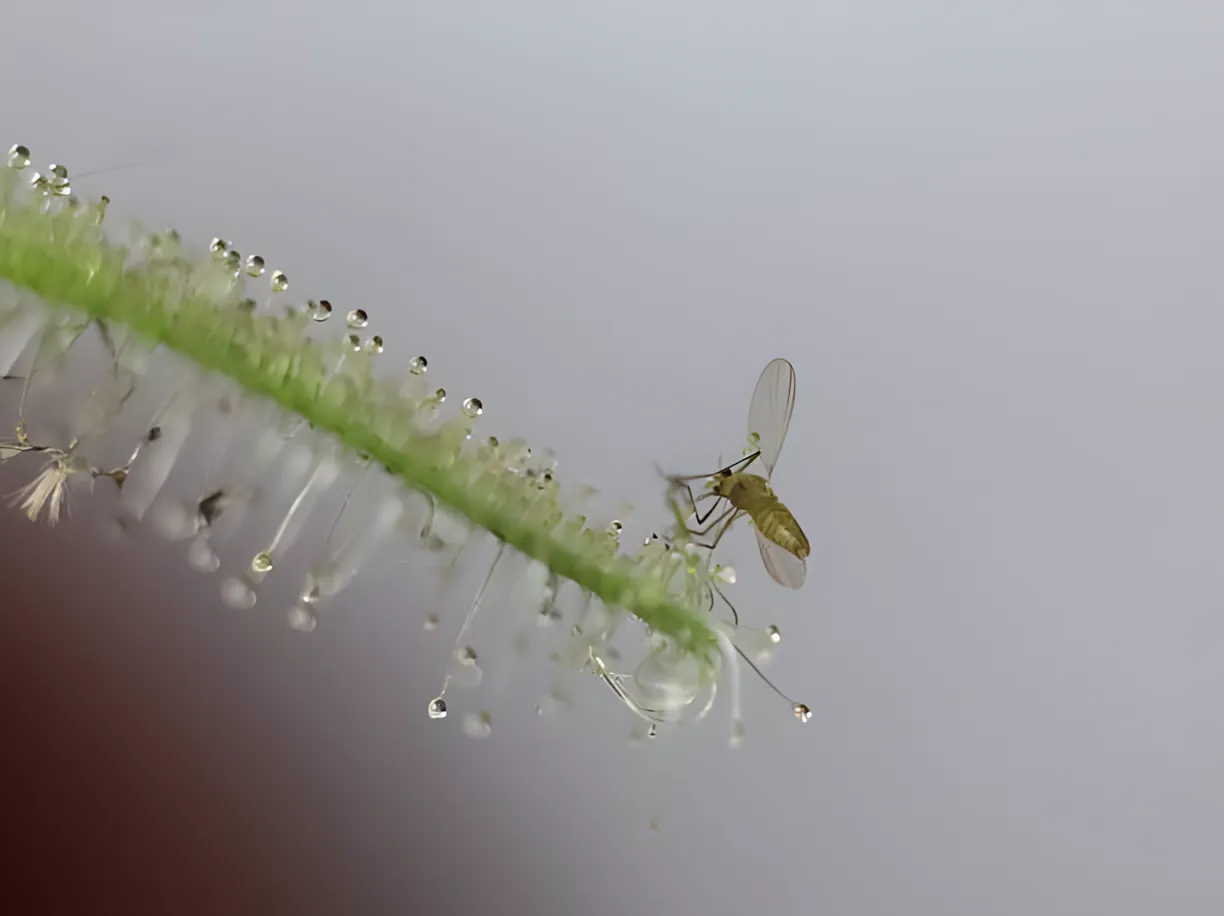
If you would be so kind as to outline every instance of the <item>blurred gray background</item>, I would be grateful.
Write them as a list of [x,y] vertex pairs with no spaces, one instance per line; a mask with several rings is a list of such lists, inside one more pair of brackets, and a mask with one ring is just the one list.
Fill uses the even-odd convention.
[[[1,514],[6,589],[0,620],[7,852],[0,873],[6,912],[710,914],[1217,914],[1223,906],[1224,640],[1221,252],[1224,11],[1209,1],[975,4],[934,2],[231,4],[193,6],[131,2],[11,4],[0,18],[3,138],[80,172],[141,160],[142,166],[80,180],[78,191],[112,196],[114,214],[177,227],[199,245],[219,233],[289,274],[293,292],[366,308],[399,365],[420,351],[448,391],[485,400],[481,431],[555,447],[564,478],[634,502],[634,539],[664,520],[654,462],[695,473],[741,448],[751,387],[768,358],[786,355],[799,373],[795,420],[774,481],[813,543],[806,588],[789,593],[768,580],[746,531],[729,540],[742,616],[785,633],[772,676],[814,710],[805,728],[755,679],[745,681],[749,741],[728,751],[726,709],[674,739],[628,749],[629,713],[590,681],[569,718],[541,721],[533,711],[549,670],[538,654],[519,668],[508,693],[453,703],[494,712],[494,733],[482,742],[426,718],[459,616],[493,553],[476,549],[445,609],[429,571],[405,566],[388,547],[310,637],[287,629],[281,603],[231,612],[172,545],[140,531],[122,543],[104,537],[105,495],[53,531]],[[9,465],[0,476],[7,493],[30,473]],[[449,613],[437,633],[420,627],[430,610]]]

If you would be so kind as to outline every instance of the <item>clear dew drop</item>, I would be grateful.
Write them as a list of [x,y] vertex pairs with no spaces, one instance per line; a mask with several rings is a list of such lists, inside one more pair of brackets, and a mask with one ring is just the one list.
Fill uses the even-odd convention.
[[483,410],[483,405],[480,399],[476,398],[469,398],[464,401],[462,407],[463,413],[470,418],[474,418],[482,414]]
[[214,237],[209,246],[210,253],[214,259],[219,260],[224,258],[230,247],[229,242],[221,237]]
[[792,711],[795,716],[801,723],[805,723],[809,722],[811,715],[809,707],[805,704],[801,703],[797,703],[792,707]]
[[31,153],[27,146],[20,144],[15,144],[8,150],[8,166],[16,170],[22,170],[29,166],[31,159]]
[[473,648],[469,646],[465,646],[456,650],[455,655],[457,661],[461,664],[467,666],[472,666],[476,664],[477,658],[477,654]]
[[270,287],[273,293],[281,293],[288,289],[288,281],[285,273],[279,270],[272,273],[270,280]]
[[491,734],[492,716],[487,710],[479,713],[471,713],[464,718],[463,729],[468,736],[474,738],[484,738]]
[[312,608],[305,606],[295,606],[287,613],[287,620],[290,627],[297,631],[307,633],[312,632],[316,629],[318,622],[318,616]]
[[730,566],[719,566],[716,571],[716,577],[726,584],[735,584],[736,580],[736,574],[734,568]]
[[322,299],[317,302],[311,302],[312,308],[309,316],[316,322],[321,322],[325,321],[331,316],[333,309],[331,304],[327,299]]
[[428,362],[425,356],[416,356],[411,359],[408,364],[409,372],[414,375],[421,375],[425,373],[427,369]]
[[437,614],[433,614],[431,613],[426,616],[423,623],[424,629],[431,631],[437,629],[439,622],[439,618]]
[[241,610],[249,609],[255,606],[257,598],[255,590],[249,583],[238,577],[230,577],[223,582],[221,588],[221,596],[224,603],[232,609]]
[[68,171],[65,165],[59,164],[51,164],[49,171],[51,179],[58,182],[66,182],[68,178]]
[[227,269],[234,271],[236,273],[240,271],[242,266],[242,258],[240,253],[236,250],[230,250],[225,253],[224,260]]
[[352,329],[362,329],[366,327],[368,323],[368,315],[364,309],[356,308],[349,311],[346,316],[346,326]]
[[262,551],[254,556],[251,561],[250,566],[253,572],[258,573],[266,573],[271,571],[273,567],[273,563],[268,551]]
[[262,256],[256,255],[250,255],[246,260],[245,269],[248,276],[255,278],[262,276],[265,270],[265,262]]
[[775,625],[770,625],[767,629],[768,637],[771,643],[776,645],[780,644],[781,636],[779,628]]
[[365,342],[364,347],[365,351],[373,355],[378,355],[384,352],[384,345],[383,338],[378,335],[374,335]]
[[445,701],[442,697],[438,697],[430,701],[428,708],[428,714],[430,718],[436,720],[445,718],[447,715],[447,705]]

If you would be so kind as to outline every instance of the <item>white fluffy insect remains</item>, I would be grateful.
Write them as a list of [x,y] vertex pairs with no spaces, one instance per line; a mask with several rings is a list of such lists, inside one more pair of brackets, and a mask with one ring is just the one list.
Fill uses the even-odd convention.
[[[11,498],[30,519],[54,523],[67,515],[72,494],[113,489],[113,515],[121,531],[140,524],[182,545],[189,568],[214,580],[223,605],[242,610],[273,606],[295,630],[309,634],[325,623],[328,607],[382,549],[394,549],[447,569],[482,536],[496,545],[496,557],[460,626],[438,696],[423,705],[431,719],[446,719],[450,689],[473,691],[488,680],[484,652],[475,637],[490,590],[498,590],[496,618],[517,648],[550,634],[558,679],[538,708],[544,714],[569,704],[571,673],[591,675],[651,729],[699,720],[726,694],[736,743],[743,734],[738,670],[767,661],[780,639],[776,627],[752,629],[714,615],[714,598],[736,579],[682,529],[630,551],[621,549],[622,522],[592,507],[593,490],[561,486],[553,453],[475,434],[488,412],[479,397],[454,400],[432,382],[432,366],[424,356],[409,358],[400,372],[381,365],[386,345],[367,311],[294,296],[287,274],[217,236],[199,255],[174,231],[112,233],[104,223],[107,201],[78,201],[62,164],[31,175],[29,150],[18,144],[0,174],[0,396],[12,407],[12,435],[0,438],[0,461],[6,473],[28,464],[34,475]],[[475,707],[463,717],[463,731],[477,738],[492,733],[492,713]],[[267,583],[298,579],[288,608],[268,598]],[[223,560],[229,546],[254,543],[233,569]],[[619,661],[634,651],[641,656],[631,673],[618,673]],[[797,719],[808,721],[808,707],[788,700]],[[785,425],[771,431],[779,448]]]

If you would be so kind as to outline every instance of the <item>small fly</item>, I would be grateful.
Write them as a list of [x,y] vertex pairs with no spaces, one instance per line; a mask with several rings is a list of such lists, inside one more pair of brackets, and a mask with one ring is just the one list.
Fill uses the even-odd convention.
[[[803,585],[806,575],[806,558],[811,550],[808,540],[794,516],[773,492],[770,479],[786,436],[794,406],[796,382],[793,366],[786,359],[778,358],[769,363],[760,376],[751,402],[748,419],[750,453],[739,461],[712,474],[667,477],[670,485],[686,489],[697,526],[703,526],[687,533],[700,538],[716,530],[712,542],[698,545],[713,550],[737,519],[745,515],[751,519],[764,565],[773,579],[785,587],[797,589]],[[706,479],[706,493],[695,498],[689,481]],[[758,459],[764,467],[764,476],[746,472]],[[703,515],[698,505],[710,499],[715,500]],[[710,521],[725,500],[730,505]]]

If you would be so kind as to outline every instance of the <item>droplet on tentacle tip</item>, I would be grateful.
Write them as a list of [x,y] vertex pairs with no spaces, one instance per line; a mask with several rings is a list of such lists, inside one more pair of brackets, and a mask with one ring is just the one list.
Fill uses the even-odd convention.
[[220,237],[214,237],[209,246],[210,253],[215,260],[221,260],[225,258],[226,254],[230,248],[230,243],[226,240]]
[[273,293],[281,293],[288,289],[288,281],[285,273],[279,270],[273,272],[269,281],[271,289]]
[[490,735],[492,718],[488,711],[482,711],[478,713],[472,713],[466,716],[463,723],[464,732],[470,737],[477,738],[483,738]]
[[15,144],[9,148],[7,163],[9,167],[18,170],[23,170],[29,166],[31,159],[31,153],[27,146],[20,144]]
[[61,164],[51,164],[48,176],[47,175],[48,184],[53,194],[65,197],[71,195],[71,188],[67,168]]
[[318,616],[312,608],[299,605],[290,609],[287,615],[287,620],[290,627],[298,631],[307,633],[312,632],[316,629],[318,622]]
[[310,316],[315,322],[322,322],[327,320],[332,313],[333,309],[331,304],[327,299],[322,299],[317,302],[310,302],[311,309]]
[[809,707],[806,704],[798,703],[792,707],[792,711],[796,718],[802,723],[806,723],[810,720],[811,714]]
[[364,329],[368,323],[368,315],[364,309],[356,308],[349,311],[346,316],[346,325],[351,329]]
[[241,253],[236,250],[231,249],[225,253],[223,260],[227,269],[233,271],[236,275],[241,271],[242,263]]
[[220,566],[220,558],[212,548],[207,537],[203,534],[198,534],[192,541],[188,548],[187,559],[190,566],[199,572],[208,574],[217,571]]
[[483,405],[481,400],[477,398],[469,398],[464,401],[462,408],[464,414],[470,418],[474,418],[482,414],[483,410]]
[[273,563],[269,551],[261,551],[252,558],[250,565],[252,571],[256,573],[263,574],[270,572],[273,568]]
[[154,507],[153,526],[163,537],[172,540],[186,540],[197,534],[202,524],[201,516],[195,504],[191,502],[174,501]]
[[422,356],[417,356],[408,361],[409,372],[414,375],[422,375],[426,372],[428,363],[426,357]]
[[422,411],[426,412],[427,417],[432,415],[431,411],[436,411],[445,400],[447,394],[445,388],[438,388],[431,394],[420,399],[417,403],[417,408]]
[[776,645],[781,643],[781,636],[779,628],[775,625],[771,625],[767,628],[767,632],[770,642]]
[[444,699],[440,696],[430,701],[428,708],[428,712],[429,718],[436,720],[445,718],[447,715],[447,705]]
[[423,623],[424,629],[431,631],[437,629],[439,622],[439,618],[437,614],[430,613],[426,616]]
[[745,726],[742,719],[735,719],[732,725],[731,734],[729,739],[729,743],[732,748],[737,748],[741,746],[744,740],[746,731]]
[[250,609],[255,606],[257,598],[255,589],[246,581],[237,577],[230,577],[223,582],[221,588],[221,596],[224,603],[233,609],[240,610]]
[[568,704],[568,698],[556,689],[552,689],[539,700],[536,707],[537,716],[552,718],[560,715]]
[[379,335],[373,335],[365,342],[364,347],[365,351],[373,355],[378,355],[384,352],[384,343],[383,338]]
[[245,269],[248,276],[255,278],[262,276],[265,270],[265,263],[264,258],[258,255],[250,255],[246,260]]
[[449,683],[456,687],[464,689],[473,689],[479,686],[483,679],[483,671],[477,663],[476,651],[469,646],[464,646],[454,650],[454,665],[448,675]]

